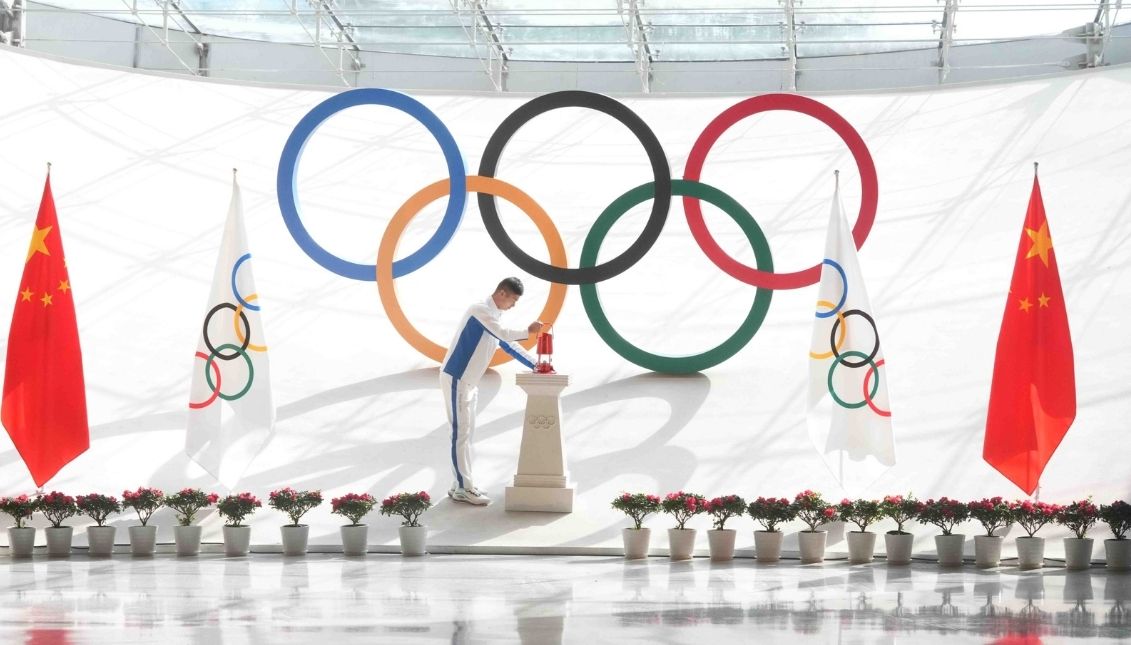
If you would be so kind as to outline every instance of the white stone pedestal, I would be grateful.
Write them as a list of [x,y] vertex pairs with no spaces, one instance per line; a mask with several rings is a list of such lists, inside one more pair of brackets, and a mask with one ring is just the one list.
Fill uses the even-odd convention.
[[513,485],[505,489],[505,510],[510,511],[534,511],[572,513],[574,490],[569,481],[565,463],[565,452],[561,429],[561,415],[560,394],[569,383],[569,375],[521,373],[516,376],[516,383],[528,393],[528,399],[525,413],[518,466]]

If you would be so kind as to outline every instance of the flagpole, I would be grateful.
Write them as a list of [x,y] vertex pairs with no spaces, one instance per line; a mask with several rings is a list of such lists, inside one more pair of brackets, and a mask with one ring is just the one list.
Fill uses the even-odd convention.
[[51,173],[52,162],[48,161],[47,164],[47,174],[49,178]]
[[1034,167],[1034,176],[1036,177],[1038,174],[1038,168],[1039,162],[1034,161],[1036,162],[1033,163]]
[[[848,489],[845,485],[845,452],[842,447],[837,453],[837,462],[839,470],[840,489],[847,493]],[[840,170],[833,170],[832,176],[832,199],[840,200]]]

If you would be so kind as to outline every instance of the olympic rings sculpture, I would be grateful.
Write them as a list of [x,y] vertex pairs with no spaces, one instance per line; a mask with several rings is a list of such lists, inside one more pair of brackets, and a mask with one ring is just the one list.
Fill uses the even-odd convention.
[[[770,94],[745,99],[718,115],[697,138],[686,163],[683,179],[674,181],[661,143],[646,123],[627,106],[607,96],[583,91],[561,91],[534,98],[511,113],[488,139],[477,175],[467,175],[459,147],[443,122],[419,101],[388,89],[364,88],[345,91],[321,102],[299,121],[283,147],[277,177],[277,192],[284,223],[300,248],[319,265],[345,278],[376,282],[383,307],[397,332],[418,352],[440,362],[446,350],[411,326],[397,302],[395,280],[422,268],[443,250],[459,229],[469,192],[477,193],[481,216],[490,238],[503,255],[525,272],[551,283],[550,294],[539,319],[552,324],[561,310],[567,285],[579,285],[587,315],[604,342],[625,359],[649,370],[668,373],[699,372],[733,357],[756,334],[768,310],[773,290],[802,288],[818,282],[821,265],[790,273],[775,273],[769,244],[753,216],[727,193],[699,181],[707,155],[723,133],[740,120],[761,112],[786,111],[809,115],[830,128],[844,141],[859,167],[862,199],[853,234],[857,249],[863,245],[873,225],[878,203],[878,178],[869,150],[857,131],[835,111],[816,100],[796,95]],[[418,191],[398,209],[383,234],[374,266],[346,261],[318,244],[303,225],[298,201],[297,170],[305,143],[326,120],[343,110],[364,104],[394,108],[416,119],[435,138],[446,161],[449,176]],[[672,196],[683,196],[684,213],[697,243],[711,261],[734,278],[757,288],[752,307],[738,330],[716,348],[691,356],[663,356],[636,348],[615,331],[602,310],[596,286],[635,265],[654,246],[666,222]],[[496,177],[506,143],[524,125],[541,114],[564,107],[580,107],[606,114],[626,126],[638,138],[648,157],[654,180],[621,195],[597,217],[583,245],[578,267],[570,269],[560,234],[544,209],[522,190]],[[755,252],[756,266],[744,265],[726,254],[707,230],[699,204],[703,199],[719,207],[739,225]],[[529,216],[545,239],[551,262],[537,261],[515,244],[501,223],[495,199],[506,199]],[[600,244],[612,226],[628,209],[651,198],[652,208],[640,237],[618,256],[599,265],[596,261]],[[410,220],[426,205],[447,195],[447,205],[440,226],[421,247],[400,260],[393,260],[397,245]],[[491,365],[504,363],[511,357],[499,351]],[[854,311],[837,314],[842,337],[844,317]],[[530,338],[521,344],[529,350],[535,341]],[[871,361],[862,354],[859,366]],[[217,350],[240,350],[236,345]]]

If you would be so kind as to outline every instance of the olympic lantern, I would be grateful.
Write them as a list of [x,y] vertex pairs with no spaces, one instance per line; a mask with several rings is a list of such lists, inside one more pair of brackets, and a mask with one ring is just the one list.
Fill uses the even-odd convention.
[[557,374],[552,365],[553,343],[553,335],[549,332],[553,325],[547,325],[540,333],[537,342],[537,360],[533,369],[534,373],[539,374]]

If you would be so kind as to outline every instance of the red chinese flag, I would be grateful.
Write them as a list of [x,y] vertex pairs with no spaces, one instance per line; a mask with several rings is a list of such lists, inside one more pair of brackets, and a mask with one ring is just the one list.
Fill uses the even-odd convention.
[[27,256],[10,328],[0,419],[28,468],[37,487],[47,482],[64,466],[90,447],[82,360],[74,305],[56,213],[48,176]]
[[1068,322],[1053,246],[1038,181],[1035,177],[997,346],[983,453],[985,460],[1031,496],[1038,485],[1041,474],[1075,418],[1076,400],[1073,354]]

